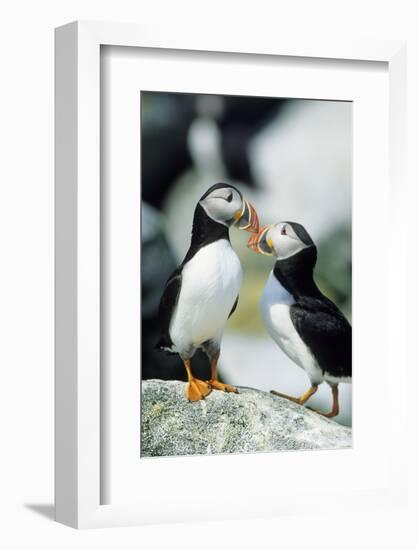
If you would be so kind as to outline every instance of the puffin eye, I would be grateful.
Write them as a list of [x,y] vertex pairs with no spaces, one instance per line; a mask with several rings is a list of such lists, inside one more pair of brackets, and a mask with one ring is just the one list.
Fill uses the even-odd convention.
[[281,235],[287,235],[287,233],[286,226],[283,226],[282,230],[281,228]]
[[231,191],[230,194],[226,197],[226,201],[230,203],[231,203],[233,198],[233,194]]

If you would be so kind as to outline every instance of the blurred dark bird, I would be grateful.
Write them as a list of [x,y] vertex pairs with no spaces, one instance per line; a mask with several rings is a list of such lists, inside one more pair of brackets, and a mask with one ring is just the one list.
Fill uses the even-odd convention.
[[248,150],[251,140],[277,115],[285,101],[272,98],[264,98],[225,96],[204,96],[200,94],[183,94],[159,92],[144,92],[142,100],[141,133],[141,143],[142,199],[153,207],[160,209],[167,194],[178,177],[191,167],[193,163],[188,141],[190,127],[199,114],[203,98],[218,98],[222,106],[210,115],[217,124],[220,134],[222,159],[228,178],[244,182],[249,186],[257,185],[253,176]]
[[[256,211],[243,197],[240,191],[231,185],[220,183],[211,187],[200,199],[195,209],[190,247],[181,265],[172,273],[167,282],[160,301],[159,312],[160,337],[156,347],[167,352],[179,354],[184,364],[188,376],[187,396],[190,401],[196,401],[204,398],[213,389],[236,392],[236,388],[218,381],[217,366],[224,329],[227,321],[237,306],[238,296],[242,281],[242,270],[240,262],[230,243],[229,236],[229,228],[234,225],[240,229],[257,232],[259,227]],[[207,382],[194,377],[191,370],[191,359],[198,348],[202,348],[209,358],[211,367],[211,378]]]
[[319,385],[324,381],[331,387],[333,400],[332,411],[321,414],[329,418],[337,416],[339,412],[338,387],[339,382],[351,383],[352,371],[352,333],[350,324],[335,304],[322,294],[314,282],[313,273],[317,258],[317,249],[312,239],[302,225],[292,222],[284,222],[262,228],[259,233],[250,238],[248,246],[258,253],[276,256],[277,260],[268,280],[262,295],[260,305],[262,318],[269,333],[284,353],[306,372],[311,382],[310,388],[298,398],[292,397],[274,391],[270,392],[303,405],[317,390]]

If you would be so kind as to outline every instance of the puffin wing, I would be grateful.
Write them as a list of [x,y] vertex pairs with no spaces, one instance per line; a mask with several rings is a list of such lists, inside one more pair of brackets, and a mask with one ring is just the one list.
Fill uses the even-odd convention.
[[170,351],[175,352],[172,348],[173,344],[169,331],[171,320],[180,294],[182,279],[182,270],[180,266],[172,273],[167,282],[164,289],[160,302],[158,314],[158,318],[160,331],[160,337],[156,345],[156,348],[166,351]]
[[349,323],[337,307],[329,300],[308,298],[291,306],[290,313],[292,321],[299,335],[315,357],[321,369],[331,375],[337,377],[352,377],[352,331]]
[[231,310],[229,314],[228,319],[232,316],[237,307],[239,299],[239,295],[238,295]]

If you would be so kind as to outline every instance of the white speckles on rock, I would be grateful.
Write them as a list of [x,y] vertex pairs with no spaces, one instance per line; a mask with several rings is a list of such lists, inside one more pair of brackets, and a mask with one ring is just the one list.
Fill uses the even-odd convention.
[[146,380],[142,384],[142,434],[141,455],[149,457],[156,456],[165,456],[249,452],[267,452],[285,450],[337,449],[351,447],[352,443],[351,429],[340,425],[290,401],[259,390],[247,388],[239,388],[239,394],[221,392],[214,390],[205,400],[191,403],[186,400],[184,393],[185,383],[176,381]]

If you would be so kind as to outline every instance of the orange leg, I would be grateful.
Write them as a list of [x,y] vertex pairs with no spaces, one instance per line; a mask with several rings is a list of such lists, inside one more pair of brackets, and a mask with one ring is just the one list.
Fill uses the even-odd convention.
[[289,400],[298,404],[302,405],[317,391],[318,387],[317,385],[312,385],[307,391],[298,398],[290,396],[277,392],[273,390],[270,392],[274,395],[285,398]]
[[326,413],[321,411],[318,411],[309,407],[310,409],[319,414],[323,416],[328,418],[332,418],[338,415],[339,413],[339,408],[338,389],[338,385],[334,385],[333,387],[332,385],[332,394],[333,400],[332,409],[331,411]]
[[192,374],[191,369],[190,360],[185,360],[184,365],[186,369],[188,377],[187,395],[188,401],[196,401],[204,399],[211,391],[211,388],[209,384],[201,380],[194,378]]
[[214,389],[223,391],[228,392],[238,393],[237,388],[228,384],[225,384],[218,381],[217,366],[219,354],[213,358],[211,362],[211,379],[207,383]]

